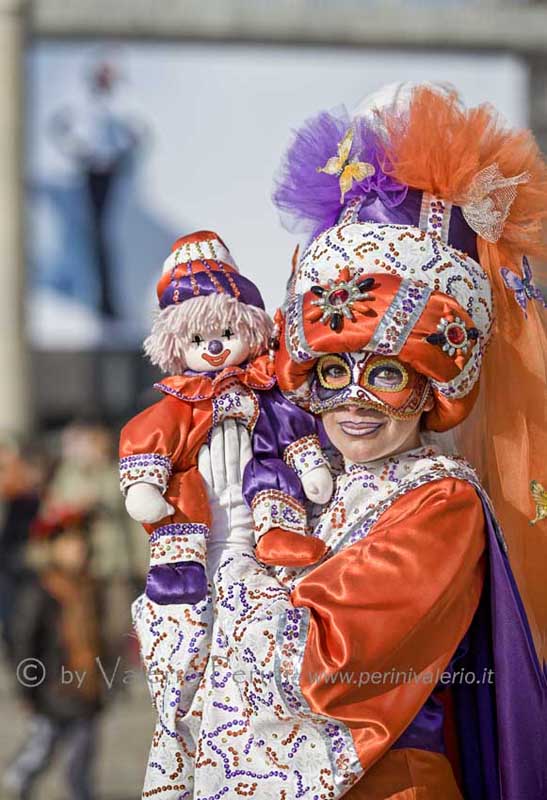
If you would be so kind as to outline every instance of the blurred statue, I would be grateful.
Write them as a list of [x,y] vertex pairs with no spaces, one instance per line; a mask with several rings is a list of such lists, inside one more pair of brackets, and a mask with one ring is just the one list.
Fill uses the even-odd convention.
[[115,91],[122,79],[114,64],[105,61],[95,64],[88,79],[88,94],[82,107],[61,109],[52,117],[51,134],[59,149],[74,162],[83,179],[89,202],[90,217],[93,247],[99,285],[99,305],[103,316],[112,318],[118,315],[111,282],[113,271],[107,228],[112,196],[120,177],[144,139],[144,127],[135,120],[126,118],[116,106]]

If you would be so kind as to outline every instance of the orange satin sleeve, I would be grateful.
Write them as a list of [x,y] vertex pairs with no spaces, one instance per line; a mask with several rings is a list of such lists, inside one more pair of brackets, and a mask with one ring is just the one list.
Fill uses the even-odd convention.
[[[351,730],[362,766],[367,769],[381,757],[408,726],[430,694],[468,628],[478,604],[483,584],[485,538],[482,505],[473,487],[464,481],[446,478],[415,489],[397,500],[381,517],[367,537],[330,558],[301,580],[290,596],[295,606],[310,608],[310,623],[300,679],[301,689],[313,711],[342,720]],[[418,673],[418,680],[408,681],[409,669]]]
[[152,453],[168,457],[175,465],[181,458],[186,446],[192,419],[192,410],[190,404],[182,402],[173,396],[165,395],[161,400],[143,411],[130,420],[121,430],[119,454],[121,458],[133,455]]

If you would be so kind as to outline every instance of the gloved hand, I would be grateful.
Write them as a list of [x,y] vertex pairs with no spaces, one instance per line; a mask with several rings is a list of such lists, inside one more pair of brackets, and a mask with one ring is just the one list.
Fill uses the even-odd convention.
[[136,483],[129,487],[126,495],[125,504],[128,514],[137,522],[150,524],[155,523],[175,512],[173,506],[168,503],[160,491],[155,485],[147,483]]
[[207,546],[207,571],[211,579],[225,556],[234,553],[253,553],[254,541],[252,514],[245,502],[242,492],[242,478],[245,467],[252,455],[249,433],[245,427],[230,419],[213,429],[210,446],[204,445],[198,454],[198,467],[207,487],[212,518]]
[[304,492],[307,498],[314,503],[321,504],[328,502],[331,498],[334,486],[332,475],[328,467],[326,465],[317,467],[302,475],[301,481]]

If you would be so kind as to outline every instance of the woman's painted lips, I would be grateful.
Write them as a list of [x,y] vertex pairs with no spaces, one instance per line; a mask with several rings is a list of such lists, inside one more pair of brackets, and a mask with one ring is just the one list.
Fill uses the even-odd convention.
[[352,436],[371,436],[378,432],[385,424],[383,421],[358,421],[348,420],[339,422],[338,424],[345,434]]
[[206,353],[202,354],[202,358],[210,364],[215,367],[223,365],[228,357],[231,353],[231,349],[225,349],[220,355],[216,356],[211,355]]

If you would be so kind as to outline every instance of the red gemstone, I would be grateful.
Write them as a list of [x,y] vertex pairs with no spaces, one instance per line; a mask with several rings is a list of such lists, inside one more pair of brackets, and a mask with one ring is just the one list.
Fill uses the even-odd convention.
[[453,325],[448,326],[445,332],[446,338],[452,346],[458,347],[462,345],[466,342],[467,338],[465,329],[461,326],[456,324],[451,324]]
[[344,288],[340,288],[333,291],[329,294],[328,298],[330,305],[335,306],[339,306],[344,304],[349,300],[350,294],[348,290]]

